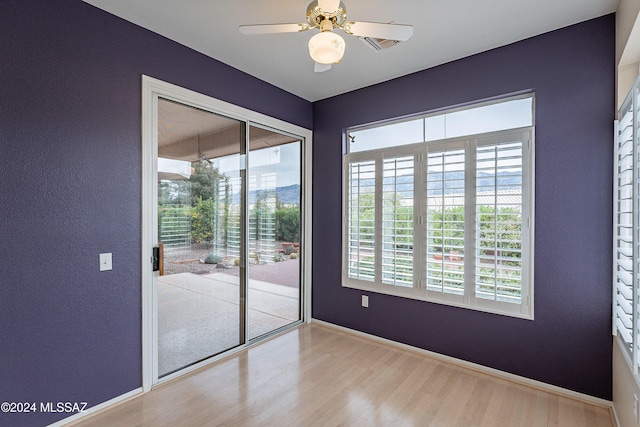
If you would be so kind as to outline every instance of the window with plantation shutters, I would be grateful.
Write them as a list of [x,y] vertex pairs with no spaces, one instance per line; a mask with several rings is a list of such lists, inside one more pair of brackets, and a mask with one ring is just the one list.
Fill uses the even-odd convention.
[[349,163],[347,185],[348,204],[347,263],[349,276],[358,280],[371,281],[375,278],[374,250],[375,240],[375,162],[369,161]]
[[634,186],[633,174],[634,154],[632,112],[630,108],[619,122],[619,132],[617,146],[617,192],[617,199],[616,203],[617,213],[615,260],[616,281],[615,292],[615,302],[616,326],[628,348],[632,348],[633,342],[632,334],[633,322],[633,263],[633,208]]
[[638,315],[640,309],[638,300],[639,296],[640,238],[639,234],[640,196],[640,118],[637,113],[639,84],[637,81],[619,112],[619,119],[616,127],[614,181],[614,236],[613,259],[613,333],[618,336],[633,369],[634,374],[638,376],[640,347],[637,341],[640,331]]
[[430,291],[446,294],[463,295],[465,286],[464,280],[465,234],[465,149],[452,149],[441,151],[429,152],[427,156],[426,181],[427,185],[426,196],[426,224],[427,246],[426,269],[426,288]]
[[[349,131],[347,140],[352,144],[364,140],[363,145],[344,155],[343,286],[526,318],[533,318],[533,98],[529,95],[504,102],[507,107],[529,110],[529,122],[522,118],[522,111],[515,122],[503,117],[499,120],[489,120],[486,114],[510,110],[503,105],[481,105],[476,119],[473,109],[411,119],[405,127],[396,123]],[[469,123],[468,130],[500,126],[484,134],[465,135],[460,116],[487,124]],[[456,127],[450,131],[458,136],[447,140],[447,128],[433,130],[434,123],[446,124],[449,113]],[[445,139],[429,139],[437,133]],[[405,130],[407,143],[402,145]]]
[[476,155],[476,239],[475,288],[477,297],[489,300],[520,303],[522,299],[522,246],[523,242],[522,225],[523,212],[522,197],[523,170],[522,165],[522,141],[508,142],[497,144],[492,143],[478,147]]
[[405,156],[402,157],[383,159],[382,196],[382,233],[381,237],[382,243],[382,282],[394,286],[413,287],[413,238],[414,218],[413,205],[414,187],[413,183],[414,177],[414,156]]

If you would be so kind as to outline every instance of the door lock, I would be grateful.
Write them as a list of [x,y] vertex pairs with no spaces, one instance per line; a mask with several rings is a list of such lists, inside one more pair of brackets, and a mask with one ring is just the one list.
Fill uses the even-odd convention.
[[160,248],[158,247],[153,247],[152,262],[152,271],[159,271],[160,269]]

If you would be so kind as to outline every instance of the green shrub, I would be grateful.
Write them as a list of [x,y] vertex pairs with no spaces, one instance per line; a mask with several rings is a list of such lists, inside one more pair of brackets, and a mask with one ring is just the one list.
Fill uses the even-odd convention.
[[191,240],[196,243],[211,241],[213,237],[213,203],[212,199],[205,199],[199,198],[191,213],[192,217],[191,224]]
[[284,261],[284,257],[282,253],[276,253],[274,256],[274,261],[277,262]]
[[223,260],[223,258],[219,255],[211,253],[207,255],[204,261],[207,264],[217,264],[222,262]]
[[279,207],[276,211],[275,215],[276,222],[275,226],[276,230],[276,240],[284,241],[295,242],[300,240],[300,208],[297,204],[293,206],[289,206]]

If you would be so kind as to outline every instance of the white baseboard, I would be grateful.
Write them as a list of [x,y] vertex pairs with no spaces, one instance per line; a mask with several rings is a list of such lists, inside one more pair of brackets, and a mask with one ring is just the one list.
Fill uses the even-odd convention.
[[612,402],[607,400],[574,391],[517,375],[452,357],[394,341],[348,328],[323,321],[313,318],[311,323],[326,327],[367,339],[419,354],[486,374],[516,383],[556,394],[560,396],[569,398],[609,409],[613,407]]
[[619,427],[621,426],[615,407],[615,405],[612,405],[611,408],[612,420],[614,424],[614,426]]
[[143,393],[143,389],[141,388],[136,389],[124,394],[92,407],[85,411],[66,418],[50,425],[47,427],[59,427],[66,426],[72,423],[80,420],[104,410],[137,396]]

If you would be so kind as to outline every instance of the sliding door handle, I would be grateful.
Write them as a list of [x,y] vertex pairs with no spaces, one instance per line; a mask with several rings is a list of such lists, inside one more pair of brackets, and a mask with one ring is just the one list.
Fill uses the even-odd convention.
[[152,260],[152,271],[159,271],[160,269],[160,248],[158,247],[153,247]]

